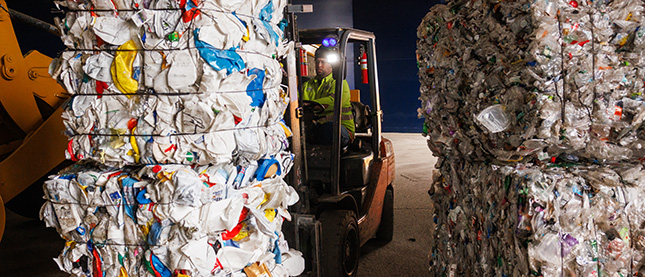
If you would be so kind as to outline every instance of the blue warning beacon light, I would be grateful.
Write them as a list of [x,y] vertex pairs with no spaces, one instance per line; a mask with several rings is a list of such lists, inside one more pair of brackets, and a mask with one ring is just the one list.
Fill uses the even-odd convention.
[[337,44],[338,43],[336,39],[332,37],[326,37],[328,38],[324,38],[322,42],[323,46],[328,47],[335,47]]

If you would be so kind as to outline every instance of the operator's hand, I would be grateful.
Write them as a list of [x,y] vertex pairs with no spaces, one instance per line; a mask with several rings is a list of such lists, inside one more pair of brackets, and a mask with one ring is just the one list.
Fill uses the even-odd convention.
[[316,102],[312,101],[303,101],[303,107],[309,108],[311,110],[315,113],[319,113],[323,111],[324,109],[322,105]]

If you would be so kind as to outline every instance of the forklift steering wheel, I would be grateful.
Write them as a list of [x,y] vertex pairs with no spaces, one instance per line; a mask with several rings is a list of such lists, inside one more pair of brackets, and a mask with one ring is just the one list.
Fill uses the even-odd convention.
[[307,100],[303,100],[302,102],[303,114],[303,119],[307,122],[311,122],[319,119],[323,117],[316,114],[320,113],[325,110],[324,109],[324,108],[321,104],[314,101]]

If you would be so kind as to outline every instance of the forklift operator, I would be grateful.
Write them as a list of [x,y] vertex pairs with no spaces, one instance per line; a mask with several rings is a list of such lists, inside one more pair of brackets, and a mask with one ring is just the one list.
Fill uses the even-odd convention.
[[[311,134],[312,144],[325,145],[331,145],[333,134],[333,120],[335,89],[336,83],[332,75],[332,63],[338,62],[338,55],[334,49],[322,46],[315,51],[315,62],[316,76],[304,83],[302,99],[316,102],[322,106],[323,110],[313,110],[322,118],[316,121]],[[347,81],[343,80],[342,92],[341,133],[341,147],[345,147],[353,140],[355,128],[351,108],[349,87]]]

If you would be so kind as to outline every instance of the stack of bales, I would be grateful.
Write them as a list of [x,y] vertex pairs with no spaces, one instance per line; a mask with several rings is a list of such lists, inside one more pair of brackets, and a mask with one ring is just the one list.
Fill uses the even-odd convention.
[[76,276],[226,276],[299,275],[305,262],[298,252],[289,248],[281,232],[282,221],[291,219],[286,207],[298,202],[298,194],[282,180],[292,166],[293,155],[288,151],[290,131],[281,119],[289,100],[281,86],[282,70],[277,59],[284,56],[292,44],[283,39],[283,10],[288,1],[274,0],[235,1],[207,0],[102,0],[98,1],[55,1],[66,13],[59,26],[66,49],[52,65],[52,74],[66,89],[71,97],[64,110],[63,116],[69,141],[66,157],[80,162],[52,177],[44,186],[47,201],[40,213],[48,226],[55,227],[67,242],[65,249],[56,260],[62,270]]
[[440,173],[432,189],[436,210],[436,229],[431,258],[431,272],[436,273],[496,275],[561,274],[569,276],[632,275],[642,270],[645,225],[641,213],[645,212],[641,197],[645,192],[645,174],[640,163],[645,135],[641,126],[645,116],[642,94],[644,87],[642,13],[645,3],[641,1],[456,1],[433,7],[418,28],[418,56],[422,103],[419,113],[426,118],[424,127],[430,149],[440,158],[437,167]]

